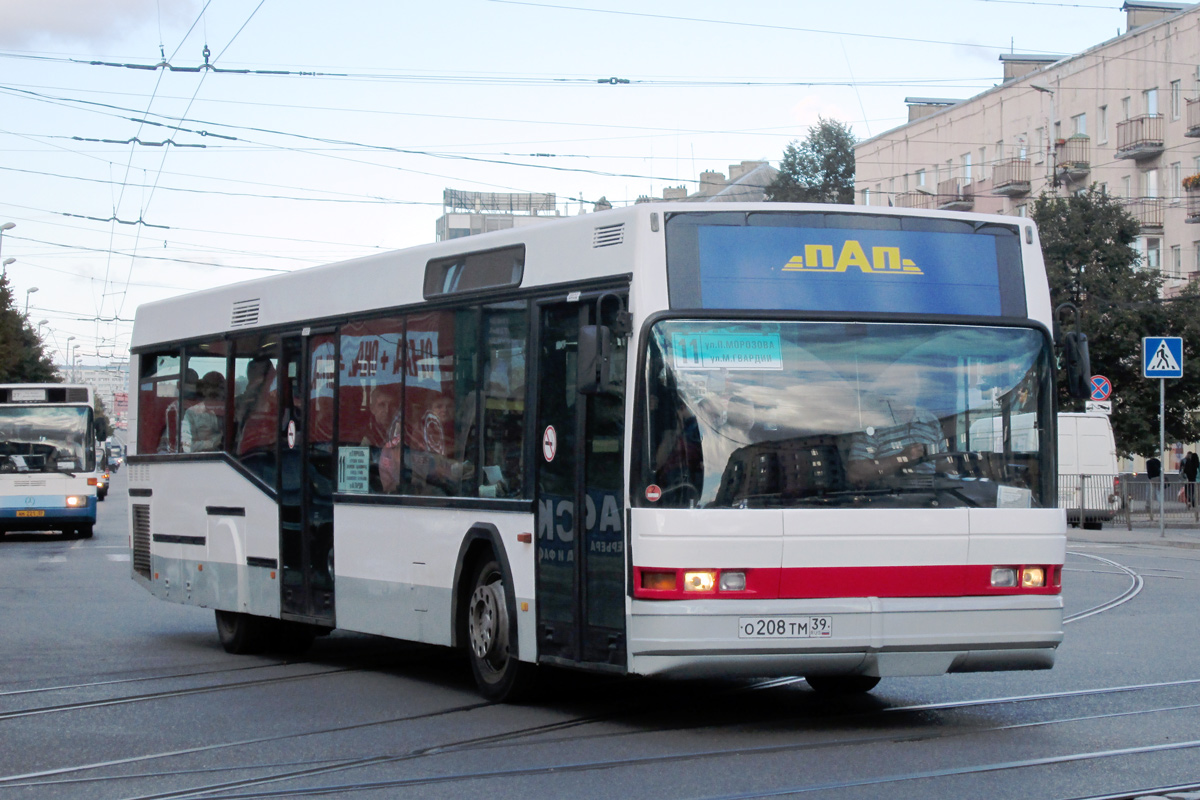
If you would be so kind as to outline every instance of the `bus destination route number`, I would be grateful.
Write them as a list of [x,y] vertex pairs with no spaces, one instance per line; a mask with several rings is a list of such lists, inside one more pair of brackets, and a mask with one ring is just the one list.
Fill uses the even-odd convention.
[[832,616],[810,616],[804,617],[788,616],[786,617],[756,617],[739,619],[739,638],[746,639],[824,638],[832,637]]

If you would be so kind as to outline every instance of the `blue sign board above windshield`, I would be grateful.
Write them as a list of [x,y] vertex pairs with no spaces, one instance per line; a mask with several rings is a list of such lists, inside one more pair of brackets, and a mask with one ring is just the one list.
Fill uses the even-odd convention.
[[702,304],[704,308],[913,313],[1001,316],[1001,297],[995,238],[988,235],[948,232],[700,225],[698,235]]

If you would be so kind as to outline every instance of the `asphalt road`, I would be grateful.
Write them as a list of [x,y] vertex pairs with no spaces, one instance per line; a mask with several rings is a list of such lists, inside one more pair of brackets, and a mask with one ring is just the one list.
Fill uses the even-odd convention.
[[668,683],[547,673],[541,697],[523,707],[486,704],[476,694],[466,661],[450,651],[340,632],[319,641],[304,659],[226,655],[218,643],[210,611],[156,601],[130,579],[125,472],[119,472],[90,541],[37,534],[8,535],[0,545],[0,798],[97,798],[402,797],[741,798],[791,796],[850,798],[1076,798],[1113,795],[1200,782],[1200,667],[1196,656],[1200,609],[1200,549],[1151,541],[1072,541],[1064,583],[1069,623],[1056,668],[1048,672],[981,674],[886,680],[870,695],[838,702],[819,697],[801,680]]

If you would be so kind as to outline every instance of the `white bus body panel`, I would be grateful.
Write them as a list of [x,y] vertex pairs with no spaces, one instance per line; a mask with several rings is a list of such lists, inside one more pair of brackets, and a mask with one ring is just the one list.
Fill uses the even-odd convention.
[[339,628],[435,644],[450,645],[454,583],[460,544],[468,531],[480,524],[489,525],[498,530],[512,574],[518,618],[519,650],[523,660],[534,660],[536,641],[533,543],[518,543],[517,535],[533,531],[533,514],[503,513],[371,505],[335,504],[335,545],[336,617]]
[[[629,671],[636,674],[698,677],[736,674],[758,676],[855,672],[874,676],[929,675],[978,669],[1031,669],[1051,667],[1062,636],[1062,595],[1013,595],[977,597],[689,600],[631,600],[628,637]],[[1065,561],[1065,513],[1060,509],[736,510],[715,514],[710,510],[632,510],[632,558],[641,566],[750,568],[1061,564]],[[737,636],[741,617],[801,617],[833,616],[834,634],[830,639],[749,640]],[[687,564],[679,563],[680,553],[686,553]]]

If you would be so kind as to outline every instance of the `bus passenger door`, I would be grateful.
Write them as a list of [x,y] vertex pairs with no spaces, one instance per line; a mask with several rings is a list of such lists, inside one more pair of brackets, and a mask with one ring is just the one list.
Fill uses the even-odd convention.
[[331,627],[335,624],[333,529],[333,488],[332,427],[336,364],[334,335],[326,333],[313,335],[284,336],[280,371],[280,463],[279,476],[281,580],[281,608],[283,619]]
[[[580,393],[577,366],[580,326],[596,323],[596,294],[575,301],[546,303],[539,306],[538,416],[537,421],[537,602],[539,655],[549,660],[625,666],[625,544],[623,498],[624,371],[626,342],[613,340],[613,355],[620,383],[601,395]],[[603,305],[605,317],[621,308],[611,293]]]

